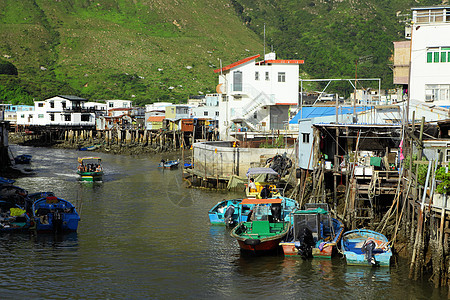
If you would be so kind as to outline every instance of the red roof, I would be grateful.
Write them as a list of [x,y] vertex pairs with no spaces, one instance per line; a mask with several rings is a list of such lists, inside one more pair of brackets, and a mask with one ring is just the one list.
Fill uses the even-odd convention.
[[259,57],[260,57],[260,54],[259,54],[257,55],[256,55],[249,57],[243,59],[231,64],[224,67],[223,68],[214,70],[215,73],[217,73],[229,70],[235,67],[250,61],[254,60]]
[[257,64],[291,64],[304,64],[304,60],[267,60],[259,62]]
[[165,116],[150,116],[147,120],[147,122],[162,122],[165,118]]

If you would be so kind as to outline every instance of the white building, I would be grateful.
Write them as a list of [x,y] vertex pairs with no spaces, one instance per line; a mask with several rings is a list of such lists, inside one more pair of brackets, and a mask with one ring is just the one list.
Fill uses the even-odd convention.
[[208,119],[219,120],[220,112],[219,108],[219,104],[220,94],[207,94],[204,98],[205,102],[200,104],[200,105],[191,108],[191,117],[196,118],[204,118]]
[[23,111],[17,114],[17,125],[37,125],[44,126],[48,125],[69,126],[95,126],[95,112],[91,109],[85,108],[85,103],[89,100],[75,96],[60,95],[43,101],[35,101],[34,106],[34,111]]
[[[412,8],[412,19],[413,23],[411,27],[411,64],[409,89],[411,106],[414,103],[420,103],[415,107],[410,108],[410,119],[412,111],[416,111],[416,119],[421,117],[425,113],[415,110],[425,103],[448,108],[450,105],[450,6],[437,6],[433,7],[426,7]],[[437,119],[445,118],[445,111],[443,115],[437,116]]]
[[299,64],[303,64],[303,60],[277,60],[274,53],[268,53],[263,61],[255,62],[260,55],[251,56],[214,71],[219,74],[219,84],[216,90],[221,95],[219,103],[219,124],[220,136],[227,140],[234,131],[269,131],[273,129],[284,129],[289,119],[289,106],[298,106],[299,84]]
[[107,109],[109,110],[112,109],[127,108],[131,108],[132,106],[132,101],[130,100],[106,100]]

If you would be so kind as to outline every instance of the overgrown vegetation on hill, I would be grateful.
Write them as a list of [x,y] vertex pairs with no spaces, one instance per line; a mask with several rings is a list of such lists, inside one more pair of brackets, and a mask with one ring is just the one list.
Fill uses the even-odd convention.
[[[72,94],[93,100],[106,99],[132,99],[137,105],[165,100],[182,102],[191,94],[213,92],[218,78],[212,71],[219,66],[219,58],[225,65],[248,56],[263,52],[263,28],[266,23],[267,52],[272,46],[280,59],[305,59],[305,64],[300,68],[314,78],[355,78],[355,62],[360,60],[357,69],[358,77],[381,77],[384,88],[392,87],[392,72],[389,67],[393,41],[402,39],[404,26],[396,14],[410,14],[409,7],[439,4],[438,0],[234,0],[227,1],[211,0],[186,1],[170,0],[72,0],[56,1],[34,0],[1,0],[0,8],[0,58],[16,67],[18,75],[0,75],[0,99],[17,103],[31,103],[32,99],[40,100],[59,94]],[[344,93],[349,87],[343,85],[337,88]]]
[[262,43],[257,35],[244,26],[228,2],[213,0],[185,1],[169,0],[162,1],[150,0],[101,0],[97,1],[81,0],[47,1],[41,0],[1,0],[0,7],[0,57],[16,66],[18,70],[18,76],[0,76],[0,100],[19,102],[44,99],[59,94],[72,94],[93,100],[110,99],[129,99],[141,104],[164,100],[185,101],[188,96],[215,90],[217,75],[212,71],[219,66],[219,59],[227,64],[253,54],[262,52]]
[[[235,10],[252,30],[262,37],[264,33],[264,23],[266,27],[266,42],[269,47],[273,46],[277,53],[284,58],[297,59],[305,59],[305,64],[301,67],[313,78],[377,78],[381,78],[383,88],[393,87],[392,80],[391,59],[393,48],[393,41],[404,39],[404,22],[411,14],[410,7],[434,5],[441,4],[441,0],[363,0],[359,1],[345,0],[232,0]],[[330,87],[347,94],[353,89],[346,82]]]

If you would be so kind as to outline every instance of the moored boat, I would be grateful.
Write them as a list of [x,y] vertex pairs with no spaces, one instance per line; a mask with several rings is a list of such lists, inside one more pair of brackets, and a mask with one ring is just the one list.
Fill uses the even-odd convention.
[[78,224],[80,217],[74,206],[69,201],[53,196],[49,196],[36,200],[33,204],[33,219],[36,231],[41,232],[64,232],[77,231]]
[[161,160],[161,161],[158,167],[160,168],[167,169],[174,169],[178,168],[179,162],[178,160],[168,160],[170,161]]
[[97,157],[82,157],[77,159],[79,164],[78,167],[77,172],[80,176],[81,181],[87,181],[91,182],[96,181],[101,181],[103,177],[103,168],[101,164],[101,158]]
[[245,250],[249,251],[258,252],[272,251],[277,249],[281,240],[287,233],[290,227],[290,223],[282,220],[282,198],[274,198],[272,199],[244,199],[241,203],[241,205],[253,204],[254,206],[248,221],[239,223],[231,232],[231,236],[237,240],[241,250]]
[[344,233],[341,242],[341,247],[345,257],[347,265],[370,266],[389,266],[392,253],[388,239],[382,234],[371,230],[363,229],[359,229],[353,230]]
[[[224,200],[219,202],[215,205],[209,210],[209,220],[212,225],[225,225],[229,227],[234,227],[238,221],[247,221],[247,215],[243,214],[239,214],[241,209],[250,211],[250,207],[246,206],[241,206],[240,204],[243,199],[232,199],[230,200]],[[240,215],[243,217],[239,220]]]
[[15,157],[14,160],[16,164],[30,164],[32,157],[32,155],[23,154]]
[[[244,222],[248,221],[248,217],[252,210],[254,206],[254,199],[245,199],[242,204],[243,199],[232,199],[230,200],[224,200],[219,202],[210,209],[209,214],[210,223],[213,225],[225,225],[229,227],[233,227],[240,222]],[[297,202],[293,199],[281,196],[277,196],[270,199],[281,199],[281,220],[287,220],[290,213],[297,208]]]
[[24,209],[18,205],[4,200],[0,200],[0,232],[20,232],[27,231],[30,227],[31,224],[29,215],[27,214],[25,209]]
[[331,258],[334,253],[343,233],[344,228],[343,223],[336,219],[331,217],[328,211],[328,204],[314,203],[305,205],[305,210],[298,210],[292,213],[291,219],[292,225],[290,232],[286,236],[280,244],[283,248],[283,252],[287,256],[299,255],[304,258],[310,257],[319,258]]

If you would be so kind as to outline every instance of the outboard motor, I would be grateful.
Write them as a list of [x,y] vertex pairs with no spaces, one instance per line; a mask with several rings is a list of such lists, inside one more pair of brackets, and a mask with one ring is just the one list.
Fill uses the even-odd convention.
[[233,227],[235,225],[235,221],[233,220],[233,216],[235,209],[236,208],[232,205],[230,205],[226,210],[224,216],[224,220],[227,227]]
[[271,211],[274,221],[279,222],[277,221],[281,221],[281,204],[279,203],[273,203],[271,207]]
[[312,247],[313,249],[315,243],[313,237],[311,230],[306,227],[305,227],[299,232],[298,237],[298,241],[295,242],[295,246],[298,250],[298,255],[299,255],[304,259],[308,258],[312,256]]
[[365,258],[371,266],[378,266],[379,263],[375,260],[373,253],[374,248],[375,250],[376,245],[374,241],[370,240],[366,240],[363,245],[362,248],[363,253],[365,253]]
[[62,233],[63,231],[63,220],[62,215],[60,212],[56,211],[54,212],[53,213],[52,220],[53,226],[55,233]]

